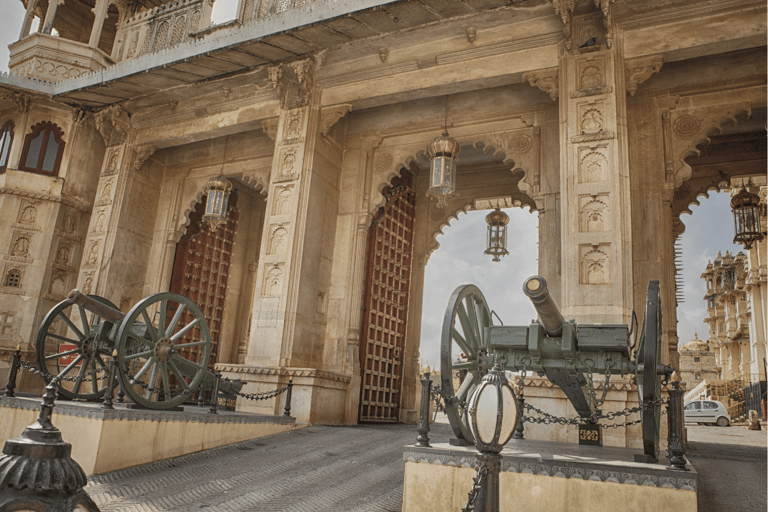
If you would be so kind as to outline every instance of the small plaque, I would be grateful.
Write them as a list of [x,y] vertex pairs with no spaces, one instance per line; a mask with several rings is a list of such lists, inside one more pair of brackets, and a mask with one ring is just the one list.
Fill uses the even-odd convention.
[[579,424],[579,445],[594,446],[602,446],[601,424]]

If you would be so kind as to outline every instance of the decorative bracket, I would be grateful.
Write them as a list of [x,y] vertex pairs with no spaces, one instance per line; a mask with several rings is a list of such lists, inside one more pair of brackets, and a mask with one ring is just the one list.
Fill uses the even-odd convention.
[[135,148],[135,156],[132,168],[134,172],[138,172],[144,163],[157,149],[157,147],[153,145],[146,145]]
[[576,0],[552,0],[555,12],[560,17],[564,27],[565,47],[569,52],[572,48],[572,24],[573,14],[576,4]]
[[278,130],[279,118],[272,118],[261,121],[262,128],[268,137],[274,141],[276,141],[277,131]]
[[320,124],[320,131],[323,136],[326,136],[332,127],[352,109],[352,104],[340,104],[324,108],[323,107]]
[[594,0],[595,6],[601,10],[603,15],[603,21],[605,32],[605,39],[606,45],[609,49],[612,48],[613,38],[612,20],[611,5],[615,0]]
[[559,91],[558,82],[558,75],[559,71],[558,67],[554,67],[528,72],[523,75],[523,81],[529,82],[531,86],[537,87],[543,91],[547,92],[553,101],[557,100]]
[[107,147],[123,143],[130,126],[130,116],[128,112],[119,105],[112,105],[96,113],[94,116],[96,127],[104,140]]
[[269,78],[276,90],[281,108],[285,110],[290,110],[306,106],[309,102],[311,93],[314,83],[314,65],[311,59],[306,59],[301,61],[269,67],[268,70]]
[[650,78],[652,74],[659,72],[663,64],[663,58],[661,54],[656,54],[625,61],[625,66],[626,88],[630,95],[633,96],[637,90],[639,84],[644,82]]

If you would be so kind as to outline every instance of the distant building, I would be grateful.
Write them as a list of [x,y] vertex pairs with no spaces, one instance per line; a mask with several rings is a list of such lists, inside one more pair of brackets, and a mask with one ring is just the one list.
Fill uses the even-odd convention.
[[[749,258],[741,251],[735,256],[726,250],[725,257],[719,253],[714,262],[709,262],[701,278],[707,282],[707,291],[704,298],[707,302],[708,317],[705,321],[709,326],[708,344],[714,353],[716,366],[721,368],[721,380],[740,379],[746,384],[766,379],[764,361],[766,354],[763,309],[764,300],[761,296],[764,289],[765,276],[755,269],[751,270]],[[759,243],[751,251],[764,250],[764,243]]]
[[709,345],[698,338],[697,333],[693,340],[683,345],[679,348],[680,360],[680,371],[682,380],[687,384],[687,389],[691,389],[704,380],[710,381],[720,379],[720,368],[717,363],[716,358],[716,354],[710,350]]

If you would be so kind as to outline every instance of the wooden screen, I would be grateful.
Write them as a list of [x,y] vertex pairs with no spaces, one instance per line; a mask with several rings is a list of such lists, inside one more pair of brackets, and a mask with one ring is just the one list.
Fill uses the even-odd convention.
[[409,300],[412,254],[415,197],[412,188],[411,179],[409,175],[393,179],[393,185],[385,190],[386,204],[378,213],[369,229],[365,287],[363,303],[365,309],[362,317],[360,354],[362,379],[359,421],[386,422],[397,422],[401,399],[404,352]]
[[[170,291],[187,296],[199,306],[209,324],[212,345],[209,369],[213,371],[213,366],[218,360],[228,276],[239,213],[236,208],[237,196],[234,191],[229,198],[228,222],[212,232],[208,226],[200,224],[205,211],[206,196],[190,214],[190,221],[187,232],[177,245]],[[195,361],[199,361],[199,348],[194,347],[181,352],[183,356]],[[192,321],[192,315],[183,314],[182,323]],[[184,343],[194,341],[185,337]]]

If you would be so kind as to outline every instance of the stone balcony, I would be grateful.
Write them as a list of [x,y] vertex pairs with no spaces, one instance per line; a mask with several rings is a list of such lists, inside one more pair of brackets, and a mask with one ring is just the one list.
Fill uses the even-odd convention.
[[9,69],[11,73],[19,76],[51,82],[57,82],[80,76],[81,74],[102,69],[112,65],[114,61],[102,51],[86,44],[41,33],[35,33],[9,45],[10,58]]

